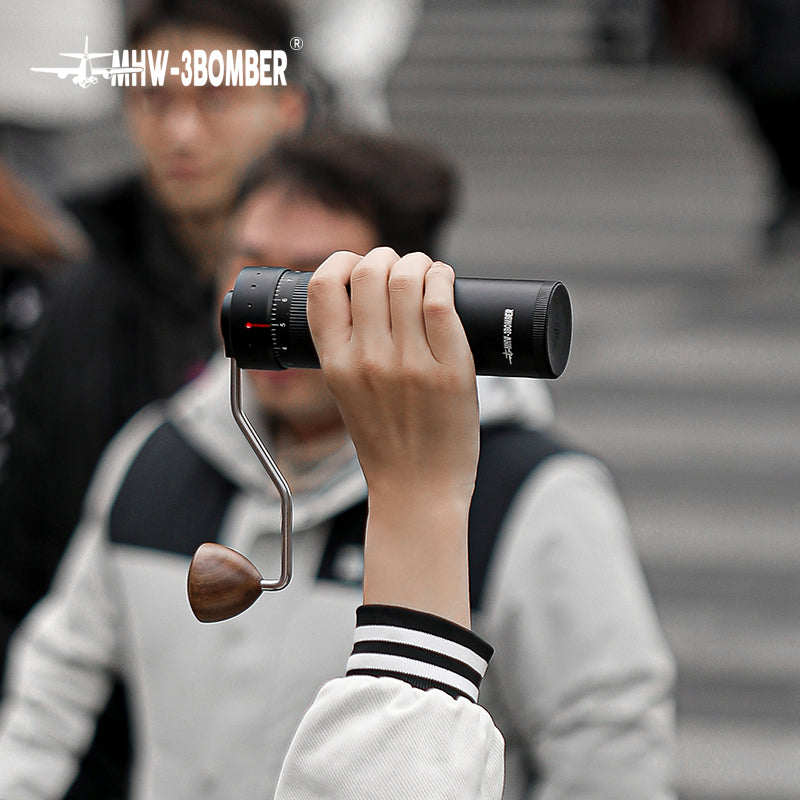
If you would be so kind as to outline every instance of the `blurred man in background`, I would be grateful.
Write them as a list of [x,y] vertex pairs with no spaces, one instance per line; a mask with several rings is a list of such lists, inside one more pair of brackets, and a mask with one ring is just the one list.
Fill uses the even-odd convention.
[[[250,161],[267,151],[278,136],[301,129],[306,121],[305,92],[292,82],[292,61],[288,62],[286,86],[186,86],[168,71],[164,87],[132,86],[126,90],[125,107],[132,135],[142,156],[141,174],[71,202],[71,209],[84,226],[95,252],[93,258],[61,274],[52,294],[43,332],[20,384],[16,405],[17,421],[9,445],[5,476],[0,486],[3,555],[0,577],[0,664],[4,657],[8,638],[24,614],[46,592],[54,569],[79,516],[81,502],[97,459],[106,443],[134,412],[152,400],[167,397],[201,370],[216,345],[213,277],[235,192]],[[183,50],[286,50],[294,30],[283,7],[267,0],[160,0],[145,4],[130,25],[127,49],[169,50],[177,60]],[[74,797],[112,797],[121,792],[117,753],[126,747],[107,731],[101,737],[110,783],[94,774]]]
[[[82,521],[48,598],[28,617],[19,637],[0,725],[0,795],[14,796],[24,784],[40,800],[59,798],[91,733],[115,671],[123,677],[131,695],[137,747],[133,797],[269,797],[295,727],[321,685],[339,673],[350,649],[354,612],[361,600],[367,486],[336,401],[319,369],[247,373],[246,407],[294,491],[294,576],[290,586],[223,625],[200,626],[186,605],[186,573],[192,553],[203,541],[218,541],[242,551],[271,577],[279,560],[280,504],[229,412],[229,364],[221,357],[166,405],[146,409],[115,438],[93,482]],[[482,377],[478,384],[482,432],[478,476],[469,519],[470,594],[476,632],[492,641],[497,655],[482,697],[507,741],[507,798],[672,799],[674,669],[629,539],[626,515],[608,472],[597,459],[564,447],[551,436],[552,408],[540,381]],[[436,253],[436,237],[453,204],[451,169],[425,150],[367,136],[327,134],[284,143],[250,176],[242,191],[223,290],[245,265],[272,264],[310,271],[337,249],[363,253],[384,243],[371,257],[385,265],[416,249]],[[370,437],[372,454],[385,448],[382,428]],[[413,484],[422,471],[409,464],[406,479]]]

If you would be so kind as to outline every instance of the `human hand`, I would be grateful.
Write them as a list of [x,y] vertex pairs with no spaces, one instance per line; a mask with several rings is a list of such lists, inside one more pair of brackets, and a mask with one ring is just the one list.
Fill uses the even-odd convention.
[[417,252],[401,258],[390,248],[378,248],[363,257],[347,252],[336,253],[317,269],[308,286],[308,319],[320,363],[356,447],[369,489],[369,513],[365,573],[365,601],[407,605],[469,624],[466,570],[466,527],[478,455],[478,404],[472,355],[453,302],[453,269]]

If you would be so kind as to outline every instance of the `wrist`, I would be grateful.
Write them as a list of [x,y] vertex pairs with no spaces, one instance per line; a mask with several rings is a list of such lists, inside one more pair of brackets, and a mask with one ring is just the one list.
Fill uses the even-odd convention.
[[401,516],[418,517],[422,519],[429,514],[437,518],[457,517],[467,519],[469,512],[474,486],[474,473],[469,480],[433,481],[427,478],[415,479],[408,475],[395,477],[378,481],[373,479],[367,481],[370,510],[374,513],[390,517]]
[[441,616],[465,627],[470,625],[467,552],[469,502],[461,492],[442,495],[408,496],[404,493],[380,494],[371,492],[365,551],[364,602],[374,604],[397,605]]

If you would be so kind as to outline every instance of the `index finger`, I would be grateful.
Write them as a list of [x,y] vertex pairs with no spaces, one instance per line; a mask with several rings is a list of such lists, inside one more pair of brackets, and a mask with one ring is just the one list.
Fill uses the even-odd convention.
[[315,348],[321,363],[330,354],[349,342],[352,334],[352,318],[348,288],[353,268],[362,260],[362,256],[348,251],[339,251],[327,258],[315,271],[308,284],[307,307],[308,322]]

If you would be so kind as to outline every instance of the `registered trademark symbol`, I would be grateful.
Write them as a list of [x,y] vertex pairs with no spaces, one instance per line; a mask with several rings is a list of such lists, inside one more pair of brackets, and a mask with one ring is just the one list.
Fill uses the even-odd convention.
[[290,39],[290,45],[291,49],[297,51],[302,49],[304,45],[303,39],[297,36]]

